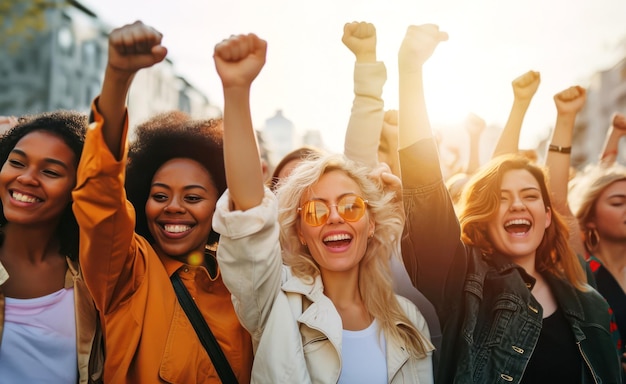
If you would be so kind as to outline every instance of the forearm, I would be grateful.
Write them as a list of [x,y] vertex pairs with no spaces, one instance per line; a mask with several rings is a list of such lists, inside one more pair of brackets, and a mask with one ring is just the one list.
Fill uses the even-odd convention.
[[260,204],[264,194],[264,187],[262,169],[250,112],[249,95],[250,87],[229,87],[224,89],[224,157],[227,182],[231,198],[235,208],[244,211]]
[[524,117],[530,104],[530,100],[519,100],[515,99],[508,118],[504,128],[500,135],[492,157],[495,157],[503,154],[512,153],[517,153],[519,148],[519,140]]
[[344,153],[350,159],[362,162],[372,167],[378,165],[378,148],[384,117],[384,103],[382,99],[383,86],[386,80],[386,69],[382,61],[373,63],[356,63],[354,70],[354,100],[344,142]]
[[124,137],[124,126],[126,118],[126,100],[131,83],[134,76],[124,72],[120,72],[107,67],[105,74],[101,93],[97,100],[97,107],[104,119],[102,130],[104,140],[109,150],[117,160],[121,159],[123,152],[123,147],[120,143]]
[[423,85],[422,67],[413,71],[400,71],[399,80],[399,142],[398,149],[401,150],[415,144],[421,140],[434,137],[432,131],[426,108]]

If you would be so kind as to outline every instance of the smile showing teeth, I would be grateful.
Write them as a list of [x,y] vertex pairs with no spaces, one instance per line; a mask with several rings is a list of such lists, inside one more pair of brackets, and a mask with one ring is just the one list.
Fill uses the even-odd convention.
[[187,225],[174,225],[166,224],[165,226],[164,224],[164,229],[166,232],[175,233],[181,233],[187,231],[191,229],[191,226]]
[[531,224],[529,220],[523,219],[515,219],[505,223],[505,227],[507,227],[513,225],[525,225],[530,226]]
[[14,199],[21,202],[34,203],[41,200],[33,196],[22,194],[17,192],[13,192],[12,195],[13,199]]
[[350,240],[353,238],[348,234],[335,234],[337,235],[332,235],[328,236],[323,239],[324,242],[341,241],[346,240]]

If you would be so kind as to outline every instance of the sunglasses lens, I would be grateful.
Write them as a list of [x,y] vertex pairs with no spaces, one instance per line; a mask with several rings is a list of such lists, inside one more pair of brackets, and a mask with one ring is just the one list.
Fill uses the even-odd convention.
[[[337,212],[344,220],[352,222],[357,221],[362,218],[365,213],[366,207],[366,203],[360,196],[349,195],[344,197],[337,203]],[[312,226],[318,226],[323,225],[327,221],[330,214],[330,208],[325,202],[316,200],[306,202],[301,208],[302,219],[308,224]]]
[[364,215],[365,211],[365,203],[363,199],[357,196],[344,196],[339,202],[337,208],[340,215],[344,220],[354,222],[352,221],[357,221]]
[[308,201],[302,208],[303,220],[312,226],[317,226],[321,225],[326,222],[329,215],[329,209],[323,202],[319,201]]

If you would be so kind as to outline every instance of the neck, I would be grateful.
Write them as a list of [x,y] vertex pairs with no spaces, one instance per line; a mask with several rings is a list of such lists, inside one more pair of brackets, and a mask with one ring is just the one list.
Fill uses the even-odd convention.
[[58,255],[59,243],[56,233],[56,226],[50,225],[35,227],[31,225],[26,226],[14,223],[7,223],[1,228],[4,235],[4,240],[1,247],[3,258],[19,257],[24,260],[25,259],[32,263],[38,263],[44,261],[47,256],[54,255]]
[[359,278],[358,267],[353,270],[348,272],[337,272],[322,270],[321,275],[324,287],[324,292],[327,297],[329,297],[336,307],[340,307],[346,305],[350,305],[356,302],[361,302],[361,298],[358,286],[358,276]]
[[593,255],[599,258],[607,269],[617,270],[621,271],[626,269],[626,252],[626,242],[614,242],[602,239]]

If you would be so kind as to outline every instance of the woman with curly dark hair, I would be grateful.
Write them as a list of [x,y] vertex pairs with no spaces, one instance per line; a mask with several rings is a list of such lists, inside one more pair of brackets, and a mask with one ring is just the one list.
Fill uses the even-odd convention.
[[[137,128],[135,139],[126,155],[127,120],[124,102],[133,77],[138,70],[160,62],[167,53],[161,42],[161,33],[139,22],[112,31],[109,40],[109,57],[101,95],[94,101],[92,109],[95,121],[87,135],[84,153],[79,166],[77,187],[74,192],[74,208],[81,233],[80,256],[87,285],[100,312],[107,350],[104,371],[105,383],[192,383],[249,382],[253,355],[250,335],[240,324],[234,311],[230,293],[223,284],[214,251],[218,238],[211,226],[217,200],[226,187],[222,145],[222,127],[219,121],[196,121],[180,111],[159,115]],[[195,319],[204,320],[213,334],[224,357],[220,359],[207,352],[178,299],[175,287],[187,290],[199,312]],[[220,367],[233,373],[228,379]]]
[[59,111],[23,117],[0,139],[0,200],[2,208],[0,220],[0,377],[9,382],[75,382],[86,383],[99,376],[99,366],[90,362],[90,355],[95,358],[98,345],[97,316],[93,302],[84,284],[78,264],[78,227],[71,208],[71,192],[76,183],[76,171],[83,147],[87,122],[85,115],[70,111]]

